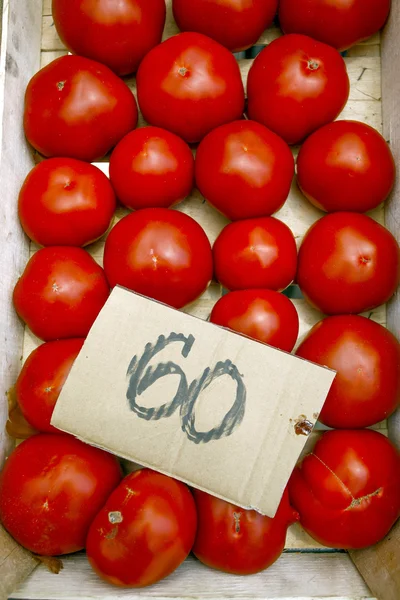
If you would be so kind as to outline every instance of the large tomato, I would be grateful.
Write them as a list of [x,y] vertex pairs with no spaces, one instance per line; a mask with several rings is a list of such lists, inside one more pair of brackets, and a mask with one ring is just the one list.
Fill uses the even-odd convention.
[[386,419],[400,404],[400,346],[395,337],[384,327],[364,317],[355,315],[329,317],[315,325],[296,351],[297,356],[338,371],[319,417],[321,422],[333,428],[352,428],[367,427]]
[[128,208],[135,209],[158,207],[168,207],[179,202],[189,195],[194,185],[194,160],[191,150],[183,140],[174,134],[164,129],[153,127],[145,127],[136,130],[124,137],[113,151],[110,161],[110,178],[119,200]]
[[170,130],[191,143],[200,141],[206,134],[219,125],[241,118],[244,110],[244,90],[238,63],[228,50],[210,38],[198,33],[182,33],[167,40],[149,52],[142,62],[137,74],[137,89],[139,105],[145,120],[150,124]]
[[150,585],[169,575],[182,563],[191,550],[196,532],[197,518],[195,506],[192,495],[186,485],[171,478],[147,469],[134,472],[126,477],[108,499],[105,505],[97,515],[90,528],[87,540],[87,555],[91,565],[98,575],[108,582],[118,586],[141,587]]
[[323,313],[330,314],[360,313],[374,308],[388,301],[395,292],[400,280],[400,251],[397,242],[389,231],[369,217],[358,213],[338,212],[326,216],[319,220],[308,230],[300,248],[297,281],[306,299]]
[[109,287],[103,270],[87,252],[80,248],[64,246],[56,246],[41,249],[31,257],[15,287],[13,297],[14,306],[18,314],[36,336],[46,341],[75,337],[85,337],[109,295]]
[[234,222],[225,227],[216,240],[213,247],[215,277],[227,290],[239,290],[255,288],[265,288],[278,291],[285,289],[295,278],[297,263],[297,250],[294,237],[290,229],[284,223],[273,217],[265,217]]
[[400,454],[391,442],[380,433],[370,430],[338,430],[324,433],[311,452],[294,471],[289,483],[290,500],[295,508],[299,511],[301,524],[310,535],[323,545],[336,548],[351,549],[363,548],[376,543],[382,539],[400,516]]
[[341,51],[369,37],[383,27],[388,16],[391,4],[391,0],[280,0],[279,7],[279,21],[284,33],[302,33],[333,46]]
[[395,163],[390,148],[382,136],[373,128],[363,123],[354,121],[337,121],[323,127],[311,135],[301,147],[297,161],[297,182],[304,195],[317,207],[328,212],[347,211],[366,212],[376,207],[387,198],[394,184],[395,178]]
[[46,157],[58,156],[75,158],[91,162],[104,156],[123,136],[136,127],[138,114],[135,98],[125,83],[107,67],[99,63],[83,57],[66,55],[53,61],[38,72],[29,82],[25,96],[24,125],[25,135],[33,147]]
[[24,231],[33,241],[42,246],[61,245],[84,246],[101,237],[108,229],[116,207],[116,199],[109,180],[100,169],[85,162],[69,158],[54,158],[43,161],[32,169],[25,180],[19,195],[18,207],[19,217]]
[[87,445],[71,436],[54,434],[38,434],[21,443],[7,460],[0,476],[0,521],[12,536],[23,546],[34,553],[47,556],[66,554],[83,549],[89,527],[95,516],[121,479],[121,470],[116,457],[101,450]]
[[196,299],[206,289],[212,278],[212,254],[210,244],[204,231],[194,219],[180,212],[163,208],[149,208],[135,212],[125,217],[113,228],[106,241],[104,256],[104,267],[110,286],[120,285],[144,295],[177,308],[181,308]]
[[165,0],[52,0],[52,13],[56,29],[61,39],[68,49],[77,54],[103,63],[120,75],[125,75],[136,71],[141,61],[148,51],[160,42],[165,22],[166,11]]
[[249,72],[247,85],[248,97],[248,118],[258,121],[279,135],[289,144],[299,143],[311,133],[323,125],[334,120],[343,109],[348,99],[350,86],[345,64],[343,59],[338,52],[329,46],[306,36],[293,34],[283,36],[270,43],[256,58]]
[[289,496],[286,489],[274,519],[264,516],[252,510],[246,510],[198,490],[193,490],[198,516],[198,527],[193,552],[200,561],[213,568],[230,573],[241,575],[253,574],[263,570],[270,566],[280,557],[285,545],[287,528],[293,523],[298,520],[299,516],[292,508],[289,503]]
[[195,170],[197,186],[207,200],[230,220],[235,220],[255,217],[268,216],[280,209],[288,197],[294,172],[294,162],[292,154],[288,146],[280,137],[260,124],[253,121],[244,120],[234,122],[221,126],[208,134],[199,145],[196,156]]
[[278,8],[278,0],[172,0],[173,14],[178,26],[183,31],[195,31],[206,35],[223,45],[233,52],[237,52],[247,49],[255,44],[263,32],[272,22]]
[[296,343],[299,329],[299,318],[293,303],[284,295],[274,291],[265,289],[253,289],[251,290],[241,290],[228,293],[221,297],[214,306],[210,318],[211,322],[238,332],[262,342],[278,348],[287,352],[291,352]]

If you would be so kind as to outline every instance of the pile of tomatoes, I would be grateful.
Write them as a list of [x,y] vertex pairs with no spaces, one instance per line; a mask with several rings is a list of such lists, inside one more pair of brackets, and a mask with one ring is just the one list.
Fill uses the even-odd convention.
[[[400,454],[386,437],[366,428],[388,418],[400,403],[400,344],[387,329],[360,314],[389,301],[400,281],[400,250],[389,231],[365,214],[386,200],[395,182],[395,164],[387,143],[377,131],[361,122],[336,120],[349,98],[349,80],[341,51],[379,31],[388,16],[390,0],[279,0],[279,21],[285,34],[261,50],[247,74],[247,102],[238,63],[232,53],[252,47],[277,14],[278,0],[172,0],[175,21],[183,32],[160,44],[166,16],[165,0],[129,0],[109,1],[53,0],[53,18],[59,35],[72,54],[57,59],[39,71],[27,85],[23,126],[28,141],[44,159],[26,176],[17,204],[23,230],[41,249],[34,253],[15,287],[13,299],[17,314],[43,342],[26,360],[15,386],[17,405],[34,433],[11,454],[0,476],[0,519],[6,529],[25,547],[39,555],[59,555],[85,549],[93,569],[110,583],[127,586],[148,586],[173,572],[191,551],[205,564],[234,574],[256,573],[274,563],[284,548],[287,527],[297,519],[317,541],[331,547],[359,549],[383,539],[400,515]],[[49,422],[60,391],[93,323],[115,285],[120,285],[181,310],[203,294],[213,277],[228,291],[213,307],[210,321],[290,353],[298,342],[299,320],[294,304],[281,292],[295,281],[308,302],[327,316],[313,327],[297,348],[295,355],[338,371],[319,420],[335,430],[325,432],[295,470],[274,519],[240,508],[145,468],[124,477],[118,459],[56,430]],[[306,234],[298,252],[290,227],[272,215],[286,203],[296,166],[289,145],[300,144],[295,175],[305,201],[326,212]],[[212,245],[202,227],[191,217],[173,208],[190,195],[194,186],[229,222]],[[106,235],[102,268],[83,248]],[[91,163],[109,154],[109,178]],[[112,229],[117,202],[130,210]],[[136,72],[137,101],[128,84]],[[148,126],[138,128],[138,104]]]

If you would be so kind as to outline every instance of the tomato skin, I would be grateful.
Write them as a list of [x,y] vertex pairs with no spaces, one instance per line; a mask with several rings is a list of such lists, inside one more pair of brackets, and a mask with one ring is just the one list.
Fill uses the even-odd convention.
[[284,33],[299,33],[308,35],[320,41],[331,45],[340,51],[344,50],[368,38],[382,28],[388,16],[391,4],[390,0],[352,0],[331,2],[331,0],[280,0],[279,9],[279,17],[280,25]]
[[42,246],[61,245],[84,246],[101,237],[107,230],[112,220],[116,206],[115,195],[108,179],[100,169],[85,162],[67,158],[53,158],[44,161],[35,166],[27,176],[19,194],[18,211],[22,227],[30,239]]
[[278,7],[278,0],[218,0],[173,0],[172,4],[174,18],[181,31],[194,31],[208,36],[226,47],[233,52],[239,52],[251,47],[256,43],[263,32],[272,23]]
[[7,531],[23,546],[32,552],[45,556],[67,554],[84,549],[86,536],[91,522],[121,478],[121,468],[116,458],[110,454],[87,445],[69,435],[49,434],[39,434],[31,437],[20,444],[9,457],[0,475],[0,520]]
[[375,208],[388,197],[394,185],[396,172],[395,163],[390,148],[382,136],[370,126],[356,121],[337,121],[323,127],[312,134],[304,143],[300,149],[297,161],[297,182],[302,192],[313,205],[320,209],[328,212],[341,211],[365,212]]
[[280,37],[268,45],[256,58],[249,72],[247,85],[249,118],[259,122],[279,135],[289,144],[299,143],[316,129],[334,120],[343,109],[349,97],[350,85],[344,60],[336,50],[307,36],[293,34]]
[[294,173],[294,161],[291,151],[284,141],[259,123],[248,121],[237,121],[221,126],[208,134],[199,145],[196,155],[195,169],[196,183],[203,196],[219,211],[231,220],[268,216],[280,209],[288,197]]
[[101,578],[117,586],[140,587],[148,586],[171,574],[185,559],[191,550],[196,532],[197,518],[194,500],[186,485],[162,474],[146,469],[142,469],[127,476],[109,498],[92,523],[87,539],[87,556],[92,567]]
[[77,54],[97,61],[107,66],[119,75],[125,75],[135,72],[143,58],[151,48],[160,43],[165,22],[166,9],[164,0],[120,0],[116,3],[111,0],[52,0],[52,12],[54,24],[61,39],[70,51]]
[[243,85],[237,61],[228,50],[210,38],[198,33],[183,33],[172,37],[150,51],[142,61],[137,74],[137,91],[139,105],[144,118],[150,124],[167,129],[180,136],[188,143],[199,142],[205,135],[218,126],[242,117],[245,102]]
[[66,55],[55,60],[35,74],[28,84],[25,96],[24,125],[25,134],[30,144],[39,152],[47,157],[57,156],[69,157],[91,162],[103,157],[125,135],[136,127],[138,118],[136,101],[128,86],[107,67],[89,59],[77,56]]
[[211,322],[238,332],[287,352],[291,352],[296,343],[299,330],[299,319],[296,309],[291,301],[284,295],[274,291],[265,289],[254,289],[250,290],[241,290],[228,293],[221,297],[214,306],[210,318]]
[[150,126],[138,129],[130,133],[121,140],[112,153],[110,161],[110,179],[120,201],[130,209],[135,209],[161,207],[167,208],[181,201],[191,193],[194,183],[194,160],[191,150],[181,138],[166,130]]
[[346,212],[338,212],[327,215],[315,223],[307,232],[299,251],[299,260],[297,276],[297,282],[305,298],[314,306],[327,315],[353,313],[360,313],[374,308],[388,301],[395,292],[400,280],[400,251],[396,240],[388,230],[366,215]]
[[45,341],[75,337],[86,337],[95,319],[109,296],[109,287],[103,270],[86,251],[80,248],[64,246],[42,248],[31,257],[14,289],[13,302],[17,313],[35,335]]
[[382,434],[371,430],[334,430],[323,434],[311,453],[306,456],[300,465],[296,467],[289,482],[290,503],[300,512],[300,521],[305,530],[316,540],[326,546],[345,549],[355,549],[370,546],[384,538],[400,515],[400,454],[393,444]]
[[238,290],[264,288],[280,291],[286,288],[293,280],[296,274],[297,258],[297,251],[294,237],[290,229],[284,223],[273,217],[263,217],[265,218],[249,219],[228,224],[222,231],[216,240],[213,247],[214,267],[215,276],[222,286],[230,290]]
[[212,278],[212,257],[211,246],[205,233],[199,224],[189,216],[177,211],[163,208],[150,208],[140,210],[125,217],[113,228],[106,241],[104,253],[104,267],[110,286],[121,285],[136,292],[177,308],[181,308],[193,301],[205,291]]

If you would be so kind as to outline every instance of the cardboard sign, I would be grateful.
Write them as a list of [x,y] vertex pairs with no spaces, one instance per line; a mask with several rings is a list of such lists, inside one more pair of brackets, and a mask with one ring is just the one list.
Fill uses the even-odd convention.
[[245,508],[253,508],[269,516],[274,516],[289,477],[313,427],[335,376],[333,372],[120,288],[115,288],[91,330],[58,399],[52,420],[54,426],[115,454],[167,474]]

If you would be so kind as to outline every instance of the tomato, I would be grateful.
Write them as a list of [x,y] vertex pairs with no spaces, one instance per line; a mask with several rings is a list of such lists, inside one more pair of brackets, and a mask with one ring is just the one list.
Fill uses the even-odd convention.
[[24,128],[27,139],[36,150],[47,157],[55,156],[70,157],[91,162],[104,156],[123,136],[136,127],[138,114],[135,98],[126,84],[107,67],[89,59],[77,56],[66,55],[55,60],[40,70],[29,82],[25,95]]
[[109,287],[103,270],[87,252],[80,248],[64,246],[55,246],[41,249],[30,258],[23,273],[14,288],[13,299],[15,310],[36,336],[46,341],[75,337],[85,337],[107,299],[109,294]]
[[52,0],[52,13],[56,29],[63,43],[71,51],[77,54],[103,63],[120,75],[125,75],[136,71],[141,61],[150,49],[160,43],[165,21],[166,13],[165,0],[120,0],[116,2],[112,0]]
[[7,531],[23,546],[32,552],[45,556],[66,554],[84,549],[86,536],[91,522],[121,478],[121,470],[116,457],[101,450],[87,445],[71,436],[55,434],[38,434],[21,443],[7,460],[0,476],[0,520]]
[[242,120],[223,125],[208,134],[200,144],[197,151],[195,169],[197,186],[205,198],[216,208],[230,220],[234,220],[271,215],[282,207],[288,196],[294,172],[294,162],[292,154],[286,143],[275,134],[256,122]]
[[344,61],[338,52],[329,46],[316,41],[306,36],[293,34],[283,36],[270,43],[256,58],[249,72],[247,85],[249,118],[261,123],[279,135],[289,144],[299,143],[311,133],[323,125],[334,120],[344,108],[349,95],[350,85]]
[[368,38],[382,28],[388,16],[391,4],[390,0],[280,0],[279,9],[279,21],[284,33],[302,33],[333,46],[341,51]]
[[297,281],[303,294],[310,303],[325,314],[335,314],[358,313],[372,309],[388,301],[395,292],[400,280],[400,252],[397,242],[389,231],[369,217],[358,213],[338,212],[326,216],[319,220],[308,230],[300,248]]
[[238,52],[251,47],[256,43],[265,29],[270,26],[278,9],[278,0],[207,0],[173,0],[172,4],[174,17],[180,30],[185,31],[195,31],[206,35],[223,45],[233,52]]
[[87,554],[90,564],[97,574],[108,582],[118,586],[139,587],[148,586],[171,574],[184,560],[191,550],[196,532],[197,518],[193,497],[186,485],[162,474],[146,469],[142,469],[127,476],[112,494],[94,520],[90,528],[87,540]]
[[253,289],[251,290],[242,290],[231,292],[221,297],[214,306],[210,318],[211,322],[238,332],[264,343],[271,345],[287,352],[291,352],[296,343],[299,329],[299,318],[293,303],[284,295],[274,291],[265,289]]
[[297,252],[295,240],[291,231],[284,223],[273,217],[265,217],[234,222],[224,228],[214,243],[213,250],[215,276],[222,286],[230,290],[235,290],[257,288],[265,288],[279,291],[285,289],[293,280],[295,276],[297,263]]
[[68,376],[71,368],[83,345],[85,339],[79,338],[74,338],[49,342],[41,345],[30,354],[23,366],[15,386],[15,392],[18,404],[24,417],[30,425],[39,431],[48,432],[60,432],[50,422],[57,399]]
[[101,237],[107,230],[111,222],[116,206],[116,199],[108,178],[96,167],[84,162],[68,158],[54,158],[43,161],[33,168],[26,178],[19,195],[18,207],[19,217],[25,233],[36,243],[42,246],[61,245],[84,246]]
[[337,121],[319,129],[306,140],[300,149],[297,161],[297,181],[300,188],[309,201],[317,207],[328,212],[347,211],[366,212],[376,207],[386,199],[394,186],[395,178],[395,164],[390,148],[382,136],[373,128],[363,123],[354,121]]
[[218,43],[203,35],[196,33],[182,33],[167,40],[149,52],[143,60],[137,74],[137,91],[139,105],[144,118],[150,124],[168,129],[191,143],[200,141],[206,134],[219,125],[241,118],[244,110],[244,90],[238,63],[229,51]]
[[191,193],[194,183],[194,160],[191,150],[181,138],[166,130],[154,127],[144,127],[132,132],[121,140],[111,155],[110,164],[110,179],[120,201],[129,208],[134,209],[157,207],[168,207],[181,201]]
[[198,559],[208,566],[226,572],[241,575],[253,574],[263,570],[270,566],[280,557],[285,545],[287,528],[293,523],[298,520],[299,516],[291,507],[289,503],[289,496],[286,489],[275,517],[271,518],[262,515],[253,510],[246,510],[198,490],[193,490],[198,516],[198,527],[193,552]]
[[300,521],[305,530],[316,540],[325,546],[347,549],[363,548],[376,543],[384,538],[400,515],[400,454],[391,442],[380,433],[370,430],[338,430],[324,433],[311,452],[294,471],[289,483],[290,500],[300,514]]
[[181,308],[193,301],[205,291],[212,278],[212,256],[210,244],[204,231],[194,219],[180,212],[163,208],[151,208],[140,210],[125,217],[113,228],[106,241],[104,256],[104,267],[110,286],[121,285],[136,292],[177,308]]

